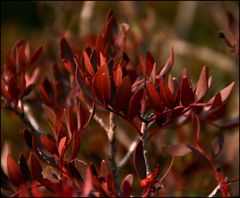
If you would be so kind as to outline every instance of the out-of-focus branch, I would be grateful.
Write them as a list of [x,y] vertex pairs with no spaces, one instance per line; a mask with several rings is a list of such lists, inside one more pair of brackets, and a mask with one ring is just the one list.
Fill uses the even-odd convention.
[[235,66],[235,62],[223,54],[217,52],[210,49],[206,47],[200,46],[195,46],[185,41],[178,39],[168,39],[167,40],[165,36],[160,36],[159,41],[162,45],[166,44],[169,49],[173,46],[174,46],[175,54],[182,56],[190,56],[190,57],[198,59],[213,65],[217,67],[223,71],[231,75],[235,73],[236,71]]
[[81,37],[85,36],[89,34],[91,30],[90,27],[91,29],[91,19],[93,14],[94,4],[95,6],[95,1],[84,1],[83,5],[82,10],[80,13],[80,17],[79,30],[79,36]]
[[[180,37],[185,38],[187,37],[189,32],[191,29],[192,24],[194,19],[195,12],[197,5],[198,2],[194,1],[188,1],[190,2],[184,1],[179,1],[178,4],[178,8],[177,13],[175,17],[175,23],[176,29]],[[184,24],[183,22],[184,20]]]
[[132,143],[129,147],[128,151],[121,161],[119,162],[118,166],[118,170],[119,170],[126,164],[129,159],[130,159],[131,155],[135,149],[137,145],[139,140],[139,136],[137,136],[137,137]]

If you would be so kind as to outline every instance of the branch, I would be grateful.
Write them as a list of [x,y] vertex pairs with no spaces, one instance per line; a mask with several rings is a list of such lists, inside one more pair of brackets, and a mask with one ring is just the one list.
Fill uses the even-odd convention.
[[147,124],[143,122],[142,121],[141,132],[143,134],[142,137],[143,153],[145,163],[146,167],[146,174],[147,176],[150,172],[150,169],[148,161],[148,155],[146,146],[147,144]]
[[114,113],[110,112],[109,115],[109,130],[107,132],[108,137],[110,145],[110,147],[109,160],[111,165],[114,181],[116,187],[118,190],[118,185],[119,187],[117,180],[118,180],[117,173],[117,167],[115,159],[116,152],[115,137],[115,132],[116,126],[114,117]]

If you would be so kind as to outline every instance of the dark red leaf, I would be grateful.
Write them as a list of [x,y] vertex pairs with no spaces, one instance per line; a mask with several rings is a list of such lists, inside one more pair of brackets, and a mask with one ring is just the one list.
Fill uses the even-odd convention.
[[46,135],[41,135],[40,138],[43,145],[45,149],[51,153],[52,154],[56,154],[58,153],[57,148],[54,142],[49,139]]
[[86,85],[85,84],[82,77],[80,73],[79,67],[77,67],[75,75],[77,80],[77,83],[80,89],[83,91],[84,95],[92,99],[95,103],[100,104],[99,100],[94,97],[93,96],[90,92]]
[[129,75],[131,80],[131,84],[133,84],[136,80],[138,76],[135,70],[131,69],[127,69],[127,75]]
[[98,55],[101,51],[103,53],[105,49],[105,44],[104,39],[102,35],[103,34],[101,34],[97,36],[96,43],[96,50],[98,53]]
[[193,127],[195,136],[195,140],[197,144],[199,142],[200,128],[200,123],[198,115],[194,114],[193,117]]
[[219,135],[215,138],[213,140],[211,144],[211,152],[214,158],[215,157],[221,152],[221,151],[223,147],[224,141],[224,137],[223,133],[219,133]]
[[75,131],[73,134],[73,144],[72,151],[72,155],[71,159],[73,159],[77,157],[80,147],[80,141],[81,143],[80,138],[81,132],[79,131]]
[[163,79],[162,81],[161,79],[160,84],[160,94],[162,99],[166,106],[170,108],[174,108],[175,106],[175,100],[174,96],[170,90],[168,86]]
[[183,106],[187,106],[191,104],[194,100],[194,95],[191,82],[190,81],[188,76],[187,71],[188,70],[184,69],[181,81],[180,90],[180,99],[181,103]]
[[54,94],[52,86],[48,80],[49,79],[44,79],[44,80],[41,87],[41,93],[45,101],[48,105],[53,105],[54,101]]
[[26,179],[30,180],[31,176],[29,167],[28,167],[26,159],[23,154],[21,154],[20,159],[19,158],[21,172],[23,173]]
[[136,171],[139,178],[142,179],[146,178],[146,166],[143,154],[143,150],[142,141],[139,141],[139,142],[136,148],[134,155],[134,166]]
[[132,96],[129,104],[128,115],[129,119],[133,119],[139,112],[141,109],[141,101],[143,97],[144,89],[142,88],[138,90],[132,95],[134,96]]
[[149,100],[152,105],[154,109],[154,110],[161,111],[162,111],[164,107],[163,108],[163,103],[161,98],[159,94],[155,88],[152,82],[150,81],[147,85],[147,89],[149,97]]
[[232,45],[236,45],[236,43],[239,38],[239,24],[238,26],[235,18],[231,12],[227,11],[228,23],[228,27],[232,35],[232,37],[231,41]]
[[198,80],[196,89],[195,94],[195,100],[198,101],[200,100],[207,94],[209,87],[208,88],[209,72],[208,67],[204,66],[199,77],[199,80]]
[[60,43],[60,49],[61,57],[63,60],[67,60],[71,63],[72,67],[71,71],[75,71],[76,67],[76,66],[75,62],[73,58],[73,54],[71,49],[66,39],[65,38],[61,38]]
[[147,76],[150,76],[152,72],[155,61],[151,53],[149,52],[147,52],[146,57],[146,70]]
[[30,169],[32,177],[39,182],[41,182],[43,179],[42,172],[42,168],[38,160],[34,155],[34,154],[31,153],[30,156]]
[[35,85],[37,84],[33,83],[29,85],[28,85],[24,91],[23,93],[23,97],[28,96],[32,91],[35,87]]
[[23,130],[23,136],[26,144],[31,150],[32,146],[32,133],[26,129]]
[[104,40],[105,38],[106,44],[108,44],[113,45],[115,41],[115,37],[118,31],[118,28],[116,20],[114,13],[110,11],[107,20],[104,30],[103,34],[104,36]]
[[115,98],[115,102],[116,101],[114,106],[116,111],[120,111],[127,106],[127,103],[128,105],[131,97],[131,81],[129,76],[126,76],[122,81],[122,82],[118,89],[117,90]]
[[63,59],[62,62],[67,71],[71,74],[74,75],[73,67],[72,66],[70,61],[65,59]]
[[185,144],[177,144],[175,145],[171,145],[165,146],[161,149],[167,154],[177,156],[183,156],[190,153],[191,152],[191,148],[190,150],[189,147]]
[[172,47],[171,53],[167,61],[163,67],[162,67],[160,71],[159,76],[163,78],[170,72],[174,64],[174,51]]
[[133,175],[132,174],[128,174],[124,179],[121,184],[120,190],[121,188],[120,195],[122,197],[130,197],[132,192],[133,179]]
[[108,105],[111,97],[111,88],[109,72],[108,67],[107,65],[102,65],[104,66],[101,66],[95,75],[93,79],[93,82],[95,93],[98,99],[106,106]]
[[19,166],[12,157],[13,156],[9,155],[7,157],[7,165],[8,177],[10,181],[14,186],[18,187],[25,182],[24,177],[24,175],[23,175]]
[[31,56],[29,63],[31,65],[32,64],[38,59],[42,52],[43,48],[43,46],[38,47],[36,50],[35,50]]
[[83,58],[85,67],[87,72],[92,76],[93,76],[95,72],[92,64],[88,55],[86,51],[84,51],[83,54]]

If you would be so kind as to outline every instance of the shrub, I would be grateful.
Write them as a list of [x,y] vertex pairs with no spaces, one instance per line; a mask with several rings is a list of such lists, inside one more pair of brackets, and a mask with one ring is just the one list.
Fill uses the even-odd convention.
[[[118,25],[114,13],[109,10],[103,30],[96,38],[93,46],[81,50],[72,47],[64,36],[60,40],[60,47],[61,65],[54,65],[54,80],[44,79],[38,88],[38,76],[42,76],[35,64],[43,50],[41,46],[31,53],[28,42],[21,40],[17,41],[12,50],[6,53],[4,69],[1,79],[2,107],[15,113],[21,120],[25,126],[22,134],[29,151],[20,155],[18,164],[9,153],[6,160],[7,172],[1,171],[1,182],[2,194],[16,196],[133,196],[134,179],[138,190],[137,196],[160,196],[165,187],[162,184],[172,170],[175,158],[191,154],[198,156],[189,160],[204,158],[215,178],[216,187],[211,196],[219,189],[223,197],[231,196],[230,184],[238,180],[238,178],[228,179],[225,175],[223,170],[217,166],[217,158],[223,147],[224,139],[223,130],[229,128],[238,126],[238,118],[220,125],[216,121],[224,116],[228,99],[234,87],[234,81],[219,91],[209,99],[205,99],[212,84],[212,77],[207,66],[203,66],[197,82],[192,82],[189,77],[188,70],[184,69],[180,78],[173,77],[170,73],[174,63],[174,50],[172,49],[168,59],[160,69],[149,51],[144,55],[138,55],[137,67],[133,67],[133,61],[125,51],[127,34],[129,27],[126,23]],[[150,164],[151,155],[148,155],[147,143],[161,130],[171,127],[176,129],[188,122],[192,123],[191,135],[193,140],[162,146],[162,151],[166,154],[172,156],[167,166],[162,169],[161,164]],[[78,154],[83,140],[83,133],[93,136],[96,129],[91,128],[92,120],[96,120],[106,132],[109,144],[109,155],[107,160],[102,160],[100,166],[86,160],[84,162]],[[116,142],[116,128],[120,126],[116,120],[120,118],[130,126],[129,133],[134,133],[138,136],[132,143],[126,154],[118,164],[116,160],[116,153],[118,149]],[[44,118],[51,128],[47,133],[42,133],[34,125],[24,107],[30,101],[39,101],[44,112]],[[208,133],[200,134],[203,123],[208,123],[222,130],[212,141],[209,153],[203,139]],[[132,154],[134,170],[130,171],[124,175],[119,174],[128,161]],[[235,45],[231,44],[221,32],[221,34],[234,54],[239,55]],[[103,109],[109,114],[109,121],[104,120],[97,112]],[[33,75],[29,77],[30,66],[34,70]],[[102,150],[100,143],[96,147]]]

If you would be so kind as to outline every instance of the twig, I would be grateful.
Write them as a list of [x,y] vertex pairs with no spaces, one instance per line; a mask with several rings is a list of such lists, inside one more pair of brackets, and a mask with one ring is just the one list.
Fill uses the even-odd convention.
[[118,184],[117,179],[118,181],[117,172],[117,167],[115,159],[116,152],[115,137],[115,130],[116,126],[114,117],[114,113],[110,112],[109,115],[109,129],[107,133],[110,145],[109,159],[111,166],[114,180],[116,188],[117,190],[118,188]]
[[148,155],[146,146],[147,144],[147,124],[143,122],[142,121],[141,132],[143,134],[142,137],[143,153],[145,163],[146,167],[146,174],[147,176],[150,172],[150,169],[148,161]]
[[[208,196],[208,197],[212,197],[216,195],[220,190],[221,189],[221,185],[219,183],[214,189]],[[225,181],[226,183],[227,179],[226,177],[224,181]]]

